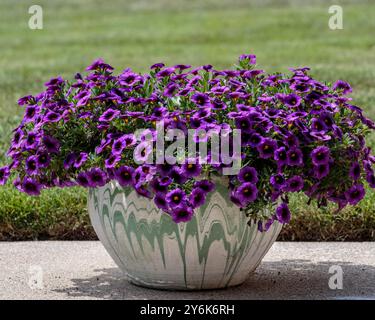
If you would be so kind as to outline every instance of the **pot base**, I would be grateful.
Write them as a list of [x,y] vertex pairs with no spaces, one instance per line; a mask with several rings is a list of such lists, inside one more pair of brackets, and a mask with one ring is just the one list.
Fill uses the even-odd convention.
[[121,188],[116,182],[112,182],[98,189],[91,189],[89,193],[89,213],[94,228],[100,240],[110,255],[127,276],[130,282],[139,286],[157,289],[170,290],[205,290],[226,288],[242,284],[255,269],[276,239],[281,229],[282,225],[275,221],[267,232],[259,232],[255,221],[248,224],[248,218],[229,199],[227,186],[223,184],[216,184],[216,190],[208,195],[206,203],[196,210],[192,220],[186,223],[175,224],[169,215],[156,208],[152,201],[138,196],[134,190]]

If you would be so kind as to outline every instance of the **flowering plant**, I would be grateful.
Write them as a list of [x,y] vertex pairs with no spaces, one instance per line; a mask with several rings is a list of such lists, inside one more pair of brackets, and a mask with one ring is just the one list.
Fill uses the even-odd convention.
[[[113,68],[99,59],[87,68],[88,76],[77,74],[73,83],[58,77],[46,83],[47,90],[37,95],[22,97],[17,103],[25,108],[24,118],[15,131],[8,154],[12,159],[11,164],[0,169],[0,184],[4,184],[11,176],[17,189],[32,195],[38,195],[43,188],[79,186],[94,188],[102,186],[111,180],[117,180],[120,185],[134,188],[140,195],[154,200],[156,205],[171,216],[177,222],[190,220],[196,208],[204,204],[207,194],[215,188],[214,175],[223,175],[229,164],[220,153],[226,145],[241,161],[239,171],[226,174],[230,199],[249,217],[258,221],[260,230],[266,230],[274,220],[288,224],[291,215],[288,206],[288,194],[301,191],[324,207],[330,201],[338,204],[338,208],[357,204],[365,195],[365,180],[373,189],[375,185],[373,166],[375,159],[365,141],[366,134],[375,128],[374,122],[366,118],[360,108],[351,104],[347,94],[351,92],[350,84],[340,80],[332,85],[319,82],[308,75],[308,68],[292,69],[292,75],[268,74],[255,68],[256,59],[255,55],[241,55],[235,70],[216,70],[210,65],[192,69],[188,64],[168,67],[161,63],[153,65],[149,74],[142,75],[127,69],[117,76],[113,74]],[[171,128],[186,134],[190,129],[199,130],[205,134],[193,134],[193,141],[198,143],[211,141],[216,133],[224,131],[232,138],[239,131],[239,140],[229,140],[217,150],[210,146],[205,154],[189,150],[185,143],[171,153],[173,161],[154,163],[145,161],[157,156],[157,123],[163,123],[162,133]],[[164,142],[170,147],[176,142],[176,136]],[[137,129],[144,129],[140,135],[136,134]],[[262,210],[273,206],[275,210]]]

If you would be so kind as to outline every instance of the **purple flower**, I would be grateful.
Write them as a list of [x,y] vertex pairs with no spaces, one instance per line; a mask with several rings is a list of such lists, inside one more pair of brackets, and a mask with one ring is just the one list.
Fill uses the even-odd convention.
[[285,178],[280,174],[275,174],[271,176],[270,180],[270,184],[277,190],[282,189],[284,185],[285,181]]
[[327,131],[327,128],[325,124],[321,119],[313,118],[312,121],[311,126],[312,132],[323,132]]
[[199,188],[194,188],[196,189],[193,189],[189,197],[189,202],[191,205],[193,209],[194,209],[203,205],[206,199],[206,194],[203,190]]
[[123,187],[131,185],[133,180],[133,176],[134,170],[132,167],[126,166],[120,166],[115,172],[115,177],[119,184]]
[[250,182],[248,183],[256,184],[258,181],[258,175],[256,169],[253,167],[246,166],[241,169],[238,175],[238,178],[241,183]]
[[358,162],[353,162],[350,167],[349,173],[350,177],[354,180],[358,180],[360,178],[361,174],[361,168]]
[[39,135],[36,132],[32,131],[30,132],[29,132],[26,138],[25,145],[26,148],[29,149],[35,149],[39,143],[40,137],[39,139]]
[[239,117],[235,118],[235,124],[237,128],[245,132],[251,132],[252,126],[252,124],[250,120],[247,116],[242,116],[244,117]]
[[237,197],[243,207],[245,207],[251,202],[255,201],[257,197],[258,193],[258,188],[257,190],[256,186],[251,183],[247,182],[242,184],[236,189],[235,193],[235,197]]
[[153,149],[149,142],[140,142],[142,143],[138,144],[134,150],[133,157],[134,155],[134,159],[138,164],[140,163],[144,163],[148,161],[149,157],[152,157],[152,153]]
[[287,164],[290,166],[302,166],[303,164],[303,156],[302,151],[298,148],[294,147],[290,149],[289,149],[287,153]]
[[44,152],[40,153],[39,153],[36,158],[37,163],[37,167],[40,168],[44,168],[48,167],[51,161],[51,158],[48,153]]
[[277,147],[277,144],[275,140],[268,138],[264,138],[262,142],[258,145],[257,149],[261,158],[266,159],[270,158],[274,156],[274,153]]
[[285,224],[289,223],[291,218],[291,214],[288,205],[285,203],[283,203],[277,207],[276,212],[276,217],[279,222]]
[[41,187],[41,185],[35,180],[29,177],[26,177],[23,181],[21,186],[21,190],[26,193],[30,195],[40,195]]
[[[366,176],[366,180],[371,188],[375,188],[375,175],[372,173],[367,173]],[[1,179],[0,177],[0,181],[1,183]],[[0,176],[1,178],[1,173]]]
[[151,181],[151,187],[156,193],[163,194],[161,193],[165,194],[168,190],[168,186],[172,183],[172,179],[168,177],[164,177],[162,178],[156,178]]
[[296,107],[298,107],[301,103],[302,100],[300,96],[297,95],[292,93],[292,94],[287,95],[283,97],[283,103],[287,106],[291,108]]
[[102,122],[107,122],[111,121],[120,114],[120,111],[111,108],[107,110],[99,117],[99,121]]
[[45,115],[44,117],[44,121],[47,122],[56,122],[60,121],[62,117],[61,116],[61,115],[57,113],[52,111],[48,111]]
[[322,146],[315,148],[311,153],[311,158],[314,165],[326,164],[329,162],[330,158],[330,150],[328,147],[324,146]]
[[322,164],[318,165],[315,165],[313,169],[314,175],[317,179],[321,179],[325,177],[329,174],[330,170],[329,164]]
[[200,164],[194,162],[198,162],[197,159],[187,159],[187,160],[182,166],[182,170],[185,176],[188,178],[199,176],[199,175],[201,172],[202,168]]
[[177,167],[173,167],[169,174],[169,175],[173,180],[176,184],[182,184],[186,182],[187,181],[187,177],[186,176],[182,170],[181,168]]
[[199,107],[211,107],[211,104],[209,96],[203,93],[197,93],[193,95],[192,94],[191,100]]
[[341,92],[345,95],[352,92],[352,89],[349,83],[346,82],[341,80],[339,80],[335,82],[332,89],[336,91],[343,91]]
[[37,105],[31,105],[33,106],[28,106],[25,110],[24,121],[27,122],[34,121],[35,116],[37,115],[38,109],[39,109]]
[[215,184],[212,182],[208,180],[200,180],[195,182],[193,187],[201,189],[203,192],[207,193],[212,192],[215,188]]
[[76,181],[78,184],[79,185],[86,188],[89,187],[90,187],[90,183],[88,175],[84,172],[80,172],[77,177],[76,180]]
[[27,158],[25,162],[26,169],[26,173],[29,175],[36,175],[38,173],[37,158],[36,156],[31,156]]
[[115,140],[112,145],[112,152],[114,155],[118,155],[122,153],[123,150],[126,146],[126,142],[124,138],[125,137],[120,137]]
[[49,153],[58,153],[60,149],[60,142],[55,138],[51,136],[44,136],[43,141],[44,145]]
[[286,148],[284,147],[279,147],[275,152],[274,158],[277,162],[278,166],[282,166],[286,164],[287,162],[287,155]]
[[355,205],[364,198],[365,194],[365,190],[362,184],[356,184],[358,185],[353,185],[350,189],[345,192],[345,197],[349,204],[354,205]]
[[168,211],[168,203],[166,199],[165,198],[165,194],[159,194],[157,193],[154,198],[154,202],[156,206],[166,212]]
[[298,192],[302,190],[304,186],[304,182],[301,176],[296,175],[288,179],[284,185],[283,190],[286,192]]
[[255,132],[251,134],[249,138],[249,145],[254,148],[256,148],[261,145],[263,141],[263,137],[259,134]]
[[4,185],[7,181],[10,175],[10,171],[8,166],[5,166],[0,168],[0,185]]
[[166,65],[163,63],[157,63],[153,64],[150,68],[151,70],[154,69],[159,69],[164,67]]
[[121,156],[120,155],[116,155],[112,154],[106,159],[105,160],[105,165],[106,169],[111,169],[115,168],[116,164],[121,160]]
[[243,54],[241,55],[240,55],[239,59],[240,61],[247,60],[248,60],[248,63],[254,65],[256,64],[256,56],[252,54]]
[[185,206],[180,206],[172,210],[171,216],[174,222],[178,223],[183,222],[187,222],[191,220],[194,214],[194,212],[192,209],[192,208]]
[[186,200],[186,195],[184,191],[179,188],[177,188],[167,193],[166,198],[166,199],[168,203],[171,208],[174,208],[183,204]]
[[76,158],[73,165],[75,169],[76,168],[79,168],[86,162],[88,158],[88,154],[83,152],[81,152]]
[[90,181],[90,187],[101,187],[105,185],[107,181],[106,182],[107,178],[105,172],[103,171],[99,168],[94,168],[87,172],[89,183]]

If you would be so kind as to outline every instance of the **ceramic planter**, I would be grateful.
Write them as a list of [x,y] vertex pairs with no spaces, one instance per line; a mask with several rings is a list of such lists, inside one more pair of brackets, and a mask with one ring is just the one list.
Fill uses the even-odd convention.
[[139,196],[131,189],[120,187],[116,182],[112,182],[103,187],[90,190],[88,201],[89,214],[94,228],[100,240],[110,255],[132,283],[143,286],[164,289],[170,289],[189,290],[222,288],[241,284],[246,280],[250,272],[254,271],[277,237],[281,229],[281,224],[275,222],[267,232],[259,232],[255,223],[248,226],[248,218],[229,200],[227,187],[223,184],[217,185],[216,190],[209,195],[205,204],[197,210],[192,220],[187,223],[176,224],[171,219],[169,215],[164,213],[155,206],[152,201]]

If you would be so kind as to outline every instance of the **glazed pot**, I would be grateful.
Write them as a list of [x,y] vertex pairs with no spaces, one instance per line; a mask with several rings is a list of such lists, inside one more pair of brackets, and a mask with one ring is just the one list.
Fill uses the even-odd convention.
[[281,224],[275,222],[267,232],[259,232],[255,221],[248,225],[248,218],[229,200],[227,184],[218,183],[215,191],[208,195],[206,203],[196,211],[193,219],[186,223],[175,224],[169,215],[157,208],[151,200],[138,196],[134,190],[120,187],[117,182],[112,181],[103,187],[89,190],[88,207],[91,220],[98,237],[112,258],[124,272],[129,281],[137,285],[161,289],[191,290],[225,288],[243,283],[259,264],[276,239],[281,229]]

